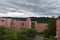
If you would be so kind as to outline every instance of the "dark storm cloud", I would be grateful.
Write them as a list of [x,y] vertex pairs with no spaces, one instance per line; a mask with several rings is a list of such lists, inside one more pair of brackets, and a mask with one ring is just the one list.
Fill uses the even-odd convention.
[[[24,13],[21,11],[17,11],[20,10],[25,10],[33,13],[39,15],[52,15],[50,16],[56,15],[60,15],[60,0],[0,0],[0,13],[15,12],[20,12]],[[26,14],[26,13],[25,12],[25,14]],[[36,15],[35,14],[35,16],[36,16]]]

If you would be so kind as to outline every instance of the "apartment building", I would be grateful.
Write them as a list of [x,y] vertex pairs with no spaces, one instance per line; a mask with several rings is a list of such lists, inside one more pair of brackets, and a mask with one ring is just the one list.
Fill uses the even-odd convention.
[[30,28],[35,29],[40,32],[43,32],[46,28],[47,30],[48,24],[46,23],[37,23],[37,21],[32,21],[30,17],[26,18],[19,18],[18,20],[11,18],[5,18],[1,17],[0,20],[0,27],[6,27],[11,28],[17,31],[21,31],[19,30],[23,28],[28,28],[26,29]]

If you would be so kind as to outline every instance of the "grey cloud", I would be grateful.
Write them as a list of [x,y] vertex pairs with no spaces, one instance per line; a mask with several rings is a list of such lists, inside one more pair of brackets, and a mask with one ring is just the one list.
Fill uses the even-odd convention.
[[35,14],[40,15],[53,15],[51,16],[56,15],[60,15],[60,11],[59,13],[60,9],[60,0],[1,0],[0,3],[0,13],[2,13],[6,12],[4,13],[9,12],[23,12],[21,11],[17,11],[20,10],[24,10],[35,13]]

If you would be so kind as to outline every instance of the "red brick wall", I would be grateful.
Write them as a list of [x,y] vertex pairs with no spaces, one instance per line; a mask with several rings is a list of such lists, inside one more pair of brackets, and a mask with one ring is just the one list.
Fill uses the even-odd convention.
[[[20,29],[25,28],[26,28],[26,21],[14,21],[13,26],[16,31],[20,31]],[[22,25],[23,23],[23,27]]]
[[26,28],[31,28],[31,18],[27,18],[26,23]]
[[48,25],[47,23],[38,23],[38,28],[36,29],[40,32],[42,32],[47,29]]
[[6,25],[7,27],[11,27],[11,25],[12,19],[6,19]]
[[[0,26],[10,27],[11,25],[10,26],[12,19],[6,18],[0,18]],[[4,22],[1,21],[4,20]]]
[[57,35],[57,40],[60,40],[60,20],[57,20],[56,23],[56,30],[57,34],[56,37]]
[[16,21],[14,22],[12,27],[13,27],[15,31],[19,31],[20,29],[20,21]]

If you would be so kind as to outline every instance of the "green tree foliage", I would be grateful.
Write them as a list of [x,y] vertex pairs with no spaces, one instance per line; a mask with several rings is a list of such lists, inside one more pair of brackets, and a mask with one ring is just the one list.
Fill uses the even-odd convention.
[[48,31],[50,32],[49,35],[56,35],[56,19],[55,18],[51,18],[51,20],[49,22]]
[[8,28],[0,27],[0,36],[1,40],[16,40],[17,36],[15,32],[12,30]]
[[23,29],[19,32],[18,37],[18,39],[25,40],[32,40],[33,37],[34,39],[35,35],[36,37],[37,31],[33,29]]
[[32,37],[33,39],[36,35],[37,31],[33,29],[23,29],[19,32],[13,31],[12,29],[3,27],[0,27],[0,40],[32,40]]
[[16,32],[15,32],[12,30],[8,28],[7,30],[7,27],[4,31],[5,35],[3,36],[5,40],[16,40],[17,37]]
[[49,40],[55,40],[55,37],[53,36],[49,36]]
[[3,37],[5,33],[4,32],[5,28],[4,27],[0,27],[0,40],[3,40]]
[[48,37],[52,35],[55,36],[56,34],[56,19],[54,18],[50,18],[50,20],[48,22],[49,26],[48,24],[48,29],[44,31],[45,38],[46,37]]

